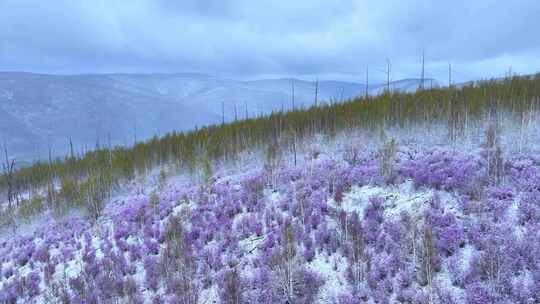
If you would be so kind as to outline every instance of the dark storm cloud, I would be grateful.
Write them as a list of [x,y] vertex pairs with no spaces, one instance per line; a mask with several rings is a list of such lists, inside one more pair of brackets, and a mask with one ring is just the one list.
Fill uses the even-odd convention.
[[428,75],[444,80],[448,63],[452,63],[456,79],[483,78],[502,75],[511,65],[516,72],[529,73],[540,70],[540,35],[535,34],[540,26],[540,4],[534,0],[511,1],[480,0],[476,1],[392,1],[314,0],[309,1],[233,0],[229,1],[207,0],[136,0],[122,1],[106,0],[82,1],[0,0],[0,70],[18,70],[63,73],[98,72],[163,72],[190,71],[241,77],[254,77],[261,75],[330,76],[340,78],[361,79],[366,65],[370,65],[373,78],[384,78],[382,71],[386,58],[391,60],[393,78],[418,77],[421,52],[425,49]]

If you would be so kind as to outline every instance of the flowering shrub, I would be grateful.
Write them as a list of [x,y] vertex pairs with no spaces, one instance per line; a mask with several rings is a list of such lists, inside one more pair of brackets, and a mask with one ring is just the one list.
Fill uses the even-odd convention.
[[40,294],[40,285],[39,287],[41,280],[40,275],[38,272],[34,271],[29,273],[28,273],[24,279],[23,286],[24,284],[24,289],[27,294],[28,298],[32,298]]
[[443,210],[434,208],[429,208],[425,213],[426,222],[432,227],[434,232],[438,251],[449,256],[456,252],[465,242],[465,233],[463,229],[459,224],[454,214],[449,212],[444,212]]
[[466,300],[467,304],[490,304],[495,302],[495,299],[491,293],[488,288],[479,283],[475,283],[471,285],[466,289]]
[[413,159],[403,163],[401,169],[403,175],[412,179],[416,185],[429,186],[436,189],[453,190],[457,190],[467,193],[474,191],[473,187],[477,186],[478,180],[481,176],[482,169],[480,160],[478,156],[442,149],[435,149],[418,155]]
[[524,193],[519,201],[518,209],[519,211],[519,216],[520,224],[524,225],[527,223],[538,223],[540,220],[540,191],[535,190],[533,191]]
[[374,244],[377,239],[380,232],[380,227],[384,220],[383,211],[384,198],[380,197],[373,197],[369,199],[369,203],[364,212],[364,229],[365,233],[364,238],[368,244]]
[[[243,172],[218,174],[201,187],[196,180],[172,182],[146,194],[142,192],[110,202],[103,211],[104,220],[91,224],[77,218],[53,219],[36,231],[0,241],[0,303],[14,303],[17,298],[27,302],[98,303],[173,303],[194,304],[200,301],[230,303],[317,303],[326,301],[344,304],[369,303],[465,303],[540,303],[540,211],[540,163],[533,158],[513,159],[508,162],[506,182],[496,186],[485,183],[486,161],[481,154],[439,148],[426,151],[398,147],[389,172],[382,174],[379,159],[375,153],[361,151],[351,160],[322,156],[307,158],[308,164],[293,166],[283,162],[273,168],[271,177],[263,170],[250,168]],[[431,188],[419,193],[405,193],[413,199],[393,199],[406,184],[387,186],[386,182],[399,183],[411,178],[416,185]],[[367,197],[355,198],[357,189],[368,191]]]
[[338,300],[338,304],[360,304],[362,303],[360,299],[359,298],[349,294],[343,294],[339,296]]

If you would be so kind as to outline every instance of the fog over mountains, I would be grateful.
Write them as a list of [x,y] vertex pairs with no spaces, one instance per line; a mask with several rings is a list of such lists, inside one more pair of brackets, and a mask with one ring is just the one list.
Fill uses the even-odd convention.
[[[232,121],[235,117],[235,111],[238,118],[250,117],[283,109],[291,109],[291,79],[269,79],[242,81],[197,74],[96,74],[74,75],[50,75],[14,72],[0,72],[0,136],[5,139],[11,156],[18,158],[19,164],[46,157],[50,148],[54,156],[63,155],[69,151],[69,138],[71,137],[76,151],[80,153],[85,150],[108,145],[109,139],[112,145],[129,145],[136,141],[175,130],[182,131],[222,121],[222,107],[225,109],[225,121]],[[319,81],[318,98],[320,102],[336,102],[364,94],[365,86],[359,83],[338,81]],[[305,107],[314,104],[315,82],[295,79],[295,107]],[[416,89],[420,81],[416,78],[391,82],[392,89],[412,91]],[[369,87],[370,94],[376,94],[384,90],[385,84],[374,84]]]

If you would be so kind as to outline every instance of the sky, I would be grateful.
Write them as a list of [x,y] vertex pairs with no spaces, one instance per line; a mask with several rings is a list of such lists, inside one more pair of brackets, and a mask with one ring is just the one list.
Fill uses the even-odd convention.
[[448,69],[451,64],[453,82],[504,76],[509,73],[529,74],[540,71],[540,0],[497,1],[493,0],[464,1],[390,0],[383,1],[363,0],[296,0],[292,1],[252,0],[79,0],[0,0],[0,71],[20,71],[63,74],[128,72],[133,73],[161,73],[194,72],[241,79],[276,77],[292,77],[347,80],[363,82],[368,67],[371,81],[383,81],[388,61],[391,67],[391,79],[418,78],[421,72],[422,53],[425,53],[425,75],[444,84],[448,82]]

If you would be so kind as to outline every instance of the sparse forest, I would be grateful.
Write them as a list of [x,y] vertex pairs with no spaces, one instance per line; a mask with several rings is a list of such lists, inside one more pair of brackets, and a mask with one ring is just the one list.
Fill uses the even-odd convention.
[[416,93],[388,92],[378,96],[366,96],[340,103],[318,101],[318,106],[211,126],[184,133],[173,133],[128,147],[118,147],[39,162],[29,167],[15,169],[14,160],[5,155],[1,185],[3,196],[2,228],[13,236],[2,240],[0,251],[0,303],[208,303],[325,303],[348,304],[371,303],[470,303],[540,303],[540,188],[539,137],[532,131],[539,125],[540,75],[515,77],[444,88],[421,88]]
[[[217,160],[233,160],[240,153],[249,149],[264,149],[268,146],[285,151],[293,151],[302,139],[318,134],[333,136],[341,131],[358,129],[376,131],[396,127],[406,129],[416,125],[428,128],[435,123],[447,123],[449,142],[455,142],[459,136],[478,127],[479,122],[489,117],[492,137],[500,126],[500,117],[509,117],[522,125],[527,124],[540,108],[540,75],[535,75],[472,83],[457,87],[424,89],[414,93],[387,92],[375,97],[361,97],[341,103],[328,102],[319,106],[287,112],[277,112],[266,116],[206,127],[193,131],[181,133],[172,133],[127,147],[104,148],[81,155],[71,154],[62,159],[51,159],[38,162],[31,166],[14,170],[15,159],[8,159],[7,150],[3,167],[3,175],[0,180],[0,191],[6,194],[9,205],[3,211],[11,214],[23,206],[24,213],[33,213],[24,207],[30,205],[38,212],[44,207],[61,212],[67,208],[87,207],[92,214],[99,212],[96,208],[105,197],[94,192],[110,194],[117,186],[140,175],[144,176],[157,167],[164,165],[173,166],[176,173],[193,171]],[[497,156],[496,138],[489,139],[489,156]],[[523,147],[525,139],[520,132],[516,146]],[[490,171],[497,171],[497,159],[490,165]]]

